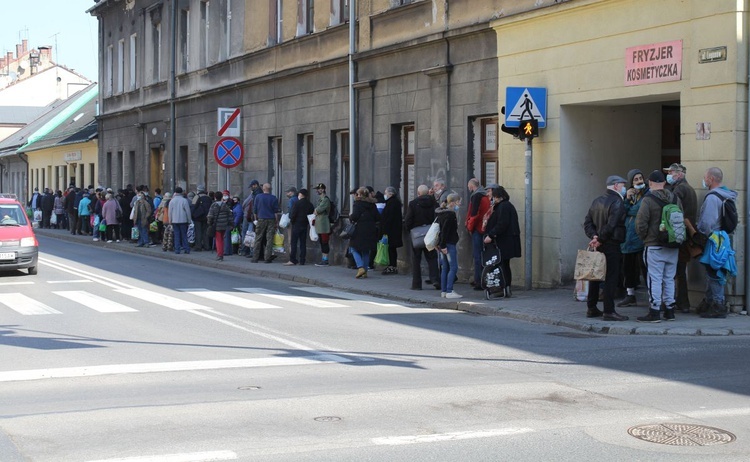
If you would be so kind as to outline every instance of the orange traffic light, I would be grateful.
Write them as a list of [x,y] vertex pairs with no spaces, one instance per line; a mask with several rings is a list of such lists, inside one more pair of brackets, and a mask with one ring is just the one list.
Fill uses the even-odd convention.
[[519,132],[519,139],[530,139],[538,136],[538,120],[534,119],[520,121]]

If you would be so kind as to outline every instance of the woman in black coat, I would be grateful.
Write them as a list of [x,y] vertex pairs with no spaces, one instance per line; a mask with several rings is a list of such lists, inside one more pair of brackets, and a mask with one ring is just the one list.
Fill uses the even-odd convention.
[[389,264],[382,273],[384,275],[393,274],[397,274],[397,249],[403,246],[402,230],[403,228],[403,205],[394,187],[390,186],[385,189],[385,206],[383,209],[381,218],[382,234],[386,235],[388,239],[388,248]]
[[492,197],[493,211],[487,223],[484,243],[488,244],[494,242],[498,247],[500,251],[502,269],[506,284],[505,293],[505,297],[511,297],[511,289],[510,289],[512,277],[510,266],[510,258],[521,257],[521,251],[520,230],[517,212],[515,208],[509,200],[509,196],[504,187],[500,186],[492,189]]
[[377,224],[380,218],[380,215],[375,204],[376,200],[370,196],[369,191],[365,188],[359,188],[356,193],[352,212],[349,217],[350,221],[356,224],[356,231],[350,241],[350,247],[358,269],[356,278],[366,278],[368,269],[371,249],[378,239]]

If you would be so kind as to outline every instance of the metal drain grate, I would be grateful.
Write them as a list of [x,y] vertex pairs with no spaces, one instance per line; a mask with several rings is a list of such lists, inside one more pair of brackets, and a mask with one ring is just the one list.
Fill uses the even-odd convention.
[[628,429],[628,433],[635,438],[654,443],[676,446],[708,446],[731,443],[737,439],[735,435],[729,432],[717,428],[700,425],[675,423],[663,423],[659,424],[655,424],[636,426]]

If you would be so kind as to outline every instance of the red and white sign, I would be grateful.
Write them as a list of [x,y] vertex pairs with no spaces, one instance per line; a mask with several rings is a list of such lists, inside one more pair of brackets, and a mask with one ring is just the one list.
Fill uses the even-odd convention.
[[625,56],[625,86],[630,86],[681,80],[682,54],[682,40],[672,41],[627,48]]
[[240,137],[240,108],[218,108],[218,127],[217,136],[222,137],[226,136],[229,137]]
[[242,144],[239,139],[232,137],[226,137],[220,139],[216,144],[214,150],[215,161],[221,166],[227,168],[234,168],[241,164],[244,156],[244,149]]

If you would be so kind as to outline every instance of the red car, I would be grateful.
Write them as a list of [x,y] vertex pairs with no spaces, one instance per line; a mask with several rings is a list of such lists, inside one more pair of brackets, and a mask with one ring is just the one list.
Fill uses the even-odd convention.
[[8,271],[22,269],[27,269],[30,275],[37,275],[38,253],[38,242],[33,230],[31,220],[27,217],[24,207],[16,200],[15,195],[5,194],[0,194],[0,271]]

